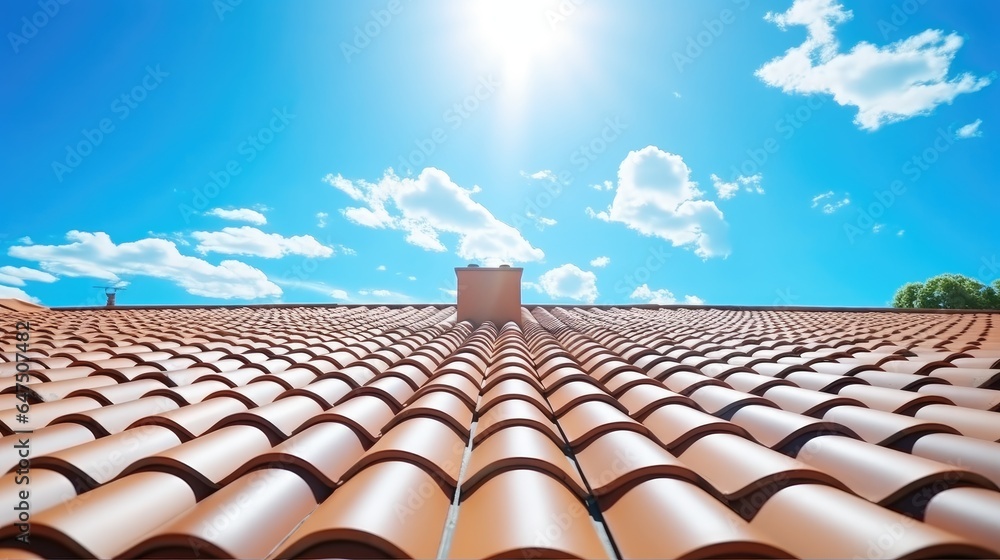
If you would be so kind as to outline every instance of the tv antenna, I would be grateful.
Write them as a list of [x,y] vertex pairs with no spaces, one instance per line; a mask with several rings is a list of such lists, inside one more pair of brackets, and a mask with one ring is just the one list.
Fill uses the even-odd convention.
[[106,307],[114,307],[116,304],[116,295],[118,291],[122,291],[127,288],[120,286],[93,286],[94,288],[99,289],[103,289],[107,298]]

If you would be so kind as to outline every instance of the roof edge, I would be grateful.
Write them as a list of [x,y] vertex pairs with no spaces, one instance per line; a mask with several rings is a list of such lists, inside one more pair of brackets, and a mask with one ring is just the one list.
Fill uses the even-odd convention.
[[[867,313],[871,312],[892,313],[945,314],[975,314],[979,313],[1000,314],[1000,310],[992,309],[959,309],[868,307],[826,306],[782,306],[748,305],[636,304],[565,304],[543,303],[522,303],[522,307],[549,309],[559,308],[608,309],[670,309],[674,310],[689,309],[752,311],[840,312],[850,312]],[[46,307],[28,303],[34,310],[79,311],[104,310],[193,309],[219,308],[223,309],[246,308],[284,308],[307,307],[327,308],[338,307],[383,307],[391,309],[401,309],[409,307],[447,307],[456,306],[453,302],[373,303],[314,303],[210,304],[156,305],[119,305],[110,308],[105,306],[60,306]],[[0,300],[0,307],[4,306],[4,302],[11,300]]]

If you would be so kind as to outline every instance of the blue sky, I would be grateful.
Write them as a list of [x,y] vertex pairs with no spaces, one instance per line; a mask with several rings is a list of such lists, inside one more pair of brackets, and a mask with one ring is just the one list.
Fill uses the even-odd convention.
[[901,284],[952,271],[988,281],[1000,276],[997,62],[1000,7],[993,1],[710,0],[683,2],[576,0],[430,2],[263,2],[251,0],[104,2],[34,0],[1,3],[0,16],[7,42],[2,50],[3,218],[0,222],[0,297],[28,298],[52,306],[102,304],[99,285],[122,283],[119,304],[190,304],[297,302],[454,302],[455,266],[508,263],[524,267],[524,302],[882,306]]

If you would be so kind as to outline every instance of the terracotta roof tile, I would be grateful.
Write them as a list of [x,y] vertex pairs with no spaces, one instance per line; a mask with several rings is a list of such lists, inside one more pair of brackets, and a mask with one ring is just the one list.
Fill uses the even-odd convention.
[[[28,437],[31,443],[31,452],[37,456],[43,455],[85,443],[95,439],[94,433],[82,425],[74,424],[59,424],[42,428],[31,433]],[[0,473],[6,473],[15,468],[21,458],[19,448],[15,446],[27,436],[20,434],[13,434],[0,439]]]
[[475,446],[471,453],[465,477],[462,481],[461,495],[464,499],[473,494],[484,483],[493,477],[508,470],[529,468],[546,473],[565,484],[568,488],[582,499],[586,498],[588,494],[584,483],[578,472],[561,448],[545,434],[527,426],[513,426],[501,430]]
[[663,387],[658,384],[641,384],[633,386],[620,395],[618,400],[624,406],[631,417],[641,422],[650,412],[665,405],[678,404],[696,408],[700,408],[691,398],[680,395]]
[[577,453],[576,457],[583,475],[602,509],[606,509],[635,485],[652,478],[676,478],[698,484],[706,484],[702,478],[683,463],[646,436],[636,432],[625,430],[614,430],[599,437],[585,449]]
[[28,422],[22,423],[16,420],[18,412],[15,408],[0,412],[0,434],[9,435],[13,433],[15,429],[20,430],[36,430],[44,427],[57,418],[70,414],[98,408],[102,405],[94,399],[86,397],[73,397],[51,402],[47,402],[31,406],[31,414]]
[[247,410],[247,406],[243,401],[228,397],[219,397],[185,406],[156,415],[143,417],[133,423],[132,427],[147,425],[165,426],[176,434],[184,441],[198,437],[207,432],[210,428],[230,415]]
[[[518,469],[504,472],[493,477],[472,494],[462,503],[449,554],[450,558],[558,557],[607,558],[608,555],[595,530],[585,505],[565,486],[548,475],[534,470]],[[495,523],[495,519],[504,519],[504,523]],[[491,531],[482,531],[487,526],[492,527]]]
[[[809,484],[801,484],[782,489],[769,499],[749,525],[768,535],[792,555],[804,558],[828,557],[833,558],[856,558],[953,557],[988,557],[991,552],[955,534],[880,507],[863,499],[828,486]],[[815,527],[822,527],[823,531],[816,531]]]
[[271,445],[266,434],[256,428],[248,426],[228,426],[181,444],[175,444],[148,455],[130,465],[124,470],[124,474],[152,471],[170,473],[187,482],[198,500],[219,489],[223,480],[256,456],[270,451]]
[[211,429],[212,430],[234,425],[243,425],[254,426],[267,435],[272,444],[280,443],[295,433],[302,424],[323,412],[323,407],[314,400],[304,396],[294,396],[275,401],[246,411],[228,415],[217,422]]
[[818,436],[830,434],[837,434],[852,438],[860,438],[853,431],[837,423],[827,422],[803,415],[767,406],[750,405],[739,409],[730,419],[733,423],[745,429],[759,443],[777,451],[793,456],[810,440]]
[[913,444],[911,451],[914,455],[931,459],[966,469],[979,474],[989,479],[995,484],[1000,486],[1000,443],[986,441],[969,437],[945,433],[932,433],[918,438]]
[[[653,478],[634,487],[604,512],[608,527],[623,557],[653,559],[666,558],[753,557],[785,558],[791,556],[766,534],[751,526],[703,490],[685,481],[668,478]],[[660,538],[649,538],[655,534]]]
[[[47,557],[91,557],[105,558],[118,557],[147,534],[195,504],[195,496],[181,479],[165,473],[150,472],[136,474],[110,482],[84,495],[47,509],[31,517],[31,549]],[[13,524],[0,528],[0,546],[15,546],[17,533]]]
[[744,518],[751,519],[759,507],[777,491],[789,485],[807,482],[825,484],[846,490],[844,483],[824,471],[811,466],[732,434],[709,434],[690,445],[678,458],[700,476]]
[[251,473],[232,482],[194,507],[152,532],[141,542],[122,554],[124,558],[157,556],[168,557],[264,558],[317,506],[305,481],[294,474],[284,470],[268,469]]
[[[0,554],[8,556],[223,556],[252,558],[329,556],[500,557],[624,557],[787,556],[824,557],[995,556],[1000,478],[1000,336],[991,314],[586,307],[522,307],[522,325],[456,323],[455,306],[266,306],[258,307],[0,311],[0,318],[31,313],[33,365],[27,386],[17,395],[14,347],[0,336],[0,476],[0,497],[16,504],[19,430],[31,430],[31,544],[17,542],[16,510],[8,508],[0,532]],[[27,424],[17,417],[22,398],[31,406]]]
[[563,384],[549,393],[547,398],[557,418],[568,412],[581,403],[598,401],[603,402],[623,412],[627,412],[624,406],[593,382],[585,381],[581,379]]
[[[329,558],[392,557],[429,558],[436,555],[449,507],[450,498],[427,472],[409,462],[387,461],[370,466],[339,488],[296,528],[274,554],[274,558]],[[371,499],[372,488],[377,488],[380,500]]]
[[927,421],[938,422],[953,428],[963,435],[991,441],[1000,441],[1000,413],[942,404],[932,404],[919,409],[913,414],[916,418]]
[[347,469],[354,465],[364,452],[364,444],[355,431],[345,425],[334,422],[323,422],[312,426],[302,431],[268,451],[256,455],[232,474],[229,478],[254,470],[266,468],[282,468],[296,473],[308,483],[319,500],[326,498],[331,490],[336,487]]
[[776,386],[770,388],[764,392],[763,397],[784,410],[815,417],[821,417],[828,411],[834,408],[848,406],[865,407],[862,402],[852,398],[803,389],[798,387]]
[[528,426],[545,434],[558,444],[563,446],[564,442],[558,429],[547,412],[543,412],[535,403],[519,399],[503,401],[490,408],[479,417],[477,430],[474,439],[476,445],[499,430],[512,426]]
[[344,475],[344,480],[348,480],[371,464],[391,460],[405,461],[419,466],[453,491],[459,482],[462,459],[467,443],[448,424],[432,418],[416,417],[407,420],[387,430],[384,434]]
[[986,547],[996,556],[1000,556],[1000,496],[997,492],[975,488],[955,488],[940,493],[931,498],[926,508],[925,521],[929,524],[942,528]]
[[712,433],[727,433],[734,434],[751,439],[749,433],[741,427],[731,422],[710,415],[700,410],[681,404],[670,404],[655,409],[642,420],[642,424],[648,428],[656,440],[670,452],[677,455],[700,438]]
[[937,493],[951,487],[972,485],[997,490],[997,486],[981,475],[936,461],[889,449],[865,442],[837,436],[822,436],[809,441],[796,455],[798,459],[834,476],[853,492],[866,499],[902,513],[921,518],[928,499]]
[[984,389],[949,385],[945,384],[930,384],[921,386],[917,391],[924,394],[941,396],[962,407],[996,412],[1000,410],[1000,390]]
[[142,426],[116,434],[66,448],[37,458],[32,461],[32,468],[47,469],[61,473],[73,484],[78,493],[89,491],[115,478],[136,461],[149,455],[179,444],[181,440],[168,429],[156,426]]
[[[26,509],[35,514],[68,501],[77,496],[77,492],[74,485],[65,475],[52,470],[40,469],[31,473],[31,484],[35,487],[30,490],[27,507],[21,505],[22,498],[20,494],[24,489],[25,484],[18,484],[17,480],[21,475],[10,473],[0,477],[0,499],[11,507],[0,509],[0,524],[4,525],[13,524],[19,522],[19,514]],[[20,506],[17,510],[14,506]]]

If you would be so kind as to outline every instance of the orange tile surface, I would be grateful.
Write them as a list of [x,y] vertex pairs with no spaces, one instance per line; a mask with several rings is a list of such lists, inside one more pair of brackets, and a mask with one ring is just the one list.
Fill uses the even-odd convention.
[[[897,558],[1000,557],[1000,314],[627,307],[521,307],[519,325],[457,321],[456,306],[305,306],[80,309],[0,308],[0,557],[128,557],[695,558],[718,557]],[[31,321],[29,349],[17,348],[13,333],[17,321]],[[18,382],[18,360],[26,358],[29,369]]]

